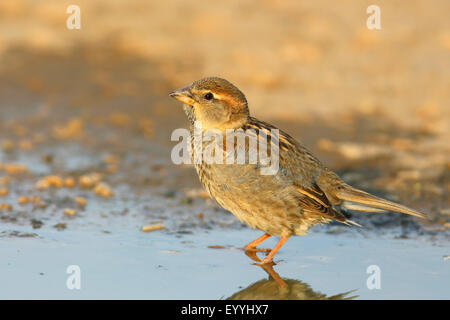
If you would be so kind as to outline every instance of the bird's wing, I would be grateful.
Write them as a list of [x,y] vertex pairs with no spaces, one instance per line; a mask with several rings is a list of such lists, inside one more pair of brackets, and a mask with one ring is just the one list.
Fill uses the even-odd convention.
[[331,219],[348,224],[355,224],[338,211],[334,210],[324,191],[315,182],[316,178],[325,168],[316,157],[315,157],[305,148],[299,144],[296,140],[286,133],[269,124],[251,117],[246,127],[265,133],[270,138],[271,152],[278,148],[279,162],[279,168],[278,179],[282,179],[284,183],[288,183],[292,185],[302,211],[318,218]]
[[347,221],[346,217],[341,213],[333,209],[331,205],[325,195],[323,191],[315,184],[309,187],[300,186],[294,185],[295,188],[301,196],[298,197],[302,210],[309,213],[325,218],[332,219],[344,223],[348,222]]
[[313,155],[304,147],[297,142],[293,137],[281,130],[267,123],[251,117],[250,118],[244,129],[252,129],[264,134],[270,139],[270,148],[267,152],[272,152],[272,150],[277,150],[279,157],[279,164],[280,170],[285,171],[286,175],[295,183],[308,186],[315,181],[316,178],[325,168],[317,158]]
[[[279,168],[285,181],[290,181],[295,187],[299,193],[303,195],[303,206],[324,214],[328,214],[334,219],[341,222],[343,215],[333,209],[331,205],[340,205],[346,201],[358,204],[356,211],[386,212],[390,210],[418,217],[424,218],[425,215],[417,211],[404,206],[372,195],[366,192],[357,189],[346,184],[333,172],[326,167],[304,147],[299,144],[296,140],[286,133],[267,123],[251,118],[249,124],[255,128],[262,128],[271,138],[271,148],[278,146],[279,156]],[[272,134],[270,130],[278,130],[276,135]],[[349,220],[346,220],[346,223],[355,224]]]

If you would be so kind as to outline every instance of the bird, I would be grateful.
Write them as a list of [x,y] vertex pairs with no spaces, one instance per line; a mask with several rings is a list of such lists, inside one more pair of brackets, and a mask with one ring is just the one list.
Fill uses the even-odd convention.
[[[335,173],[323,164],[306,148],[288,134],[272,125],[250,115],[248,103],[244,93],[229,81],[218,77],[208,77],[193,82],[189,85],[171,92],[169,96],[181,102],[189,122],[191,161],[192,160],[201,183],[211,198],[251,228],[261,230],[264,234],[244,246],[243,250],[258,252],[264,251],[268,253],[258,265],[273,264],[274,256],[287,240],[294,235],[304,236],[311,226],[337,221],[347,225],[361,226],[342,214],[342,209],[346,207],[359,211],[384,213],[390,211],[401,213],[425,219],[424,214],[400,204],[378,197],[353,187],[346,183]],[[265,136],[271,149],[277,150],[278,170],[273,174],[261,174],[262,163],[248,161],[249,155],[243,163],[217,163],[209,161],[194,161],[195,145],[195,131],[197,127],[202,132],[213,131],[224,135],[239,130],[256,134],[257,138]],[[219,154],[226,155],[227,151],[236,152],[238,147],[236,141],[229,143],[225,140],[217,139],[223,143],[217,143],[218,149],[213,149]],[[258,245],[271,236],[281,237],[272,249],[258,249]],[[246,139],[244,147],[250,154],[256,151]],[[201,141],[200,148],[206,148],[208,142]]]
[[352,300],[359,297],[359,295],[353,294],[357,289],[347,291],[342,293],[338,293],[330,296],[313,289],[310,285],[300,280],[292,279],[282,279],[279,274],[275,271],[271,265],[262,265],[261,267],[268,275],[268,279],[262,279],[235,293],[225,300]]

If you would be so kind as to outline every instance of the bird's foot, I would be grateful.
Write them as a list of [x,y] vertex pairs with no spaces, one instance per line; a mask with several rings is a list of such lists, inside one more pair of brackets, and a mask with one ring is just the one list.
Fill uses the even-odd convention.
[[264,259],[261,261],[254,264],[264,267],[265,266],[270,266],[270,267],[274,265],[276,265],[276,263],[274,263],[272,259]]
[[244,253],[251,259],[257,263],[261,262],[261,260],[257,255],[258,251],[254,250],[245,250]]

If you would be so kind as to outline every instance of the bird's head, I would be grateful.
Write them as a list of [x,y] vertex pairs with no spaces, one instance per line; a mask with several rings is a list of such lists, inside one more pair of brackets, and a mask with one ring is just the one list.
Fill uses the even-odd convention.
[[183,88],[171,92],[170,96],[182,102],[185,106],[185,111],[197,121],[200,121],[203,129],[219,129],[219,130],[240,128],[248,119],[249,113],[246,99],[243,93],[236,87],[227,80],[215,77],[200,79]]

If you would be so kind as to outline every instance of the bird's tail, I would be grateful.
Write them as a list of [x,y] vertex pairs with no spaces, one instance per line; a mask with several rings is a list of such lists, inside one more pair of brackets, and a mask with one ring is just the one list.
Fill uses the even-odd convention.
[[320,176],[318,180],[318,184],[325,193],[328,199],[330,199],[333,204],[339,204],[357,211],[376,212],[381,212],[392,211],[406,214],[421,218],[426,218],[425,215],[417,211],[404,206],[378,197],[353,187],[345,183],[334,173],[330,170],[326,170],[323,175]]
[[[375,211],[382,212],[383,210],[399,212],[402,213],[422,218],[426,217],[425,215],[417,211],[396,203],[377,197],[368,193],[352,187],[346,184],[341,184],[334,193],[334,196],[340,200],[344,201],[348,201],[354,203],[361,204],[368,207],[367,210],[364,210],[363,206],[356,206],[362,209],[359,211]],[[377,208],[374,210],[371,208]],[[376,210],[381,208],[382,210]]]

